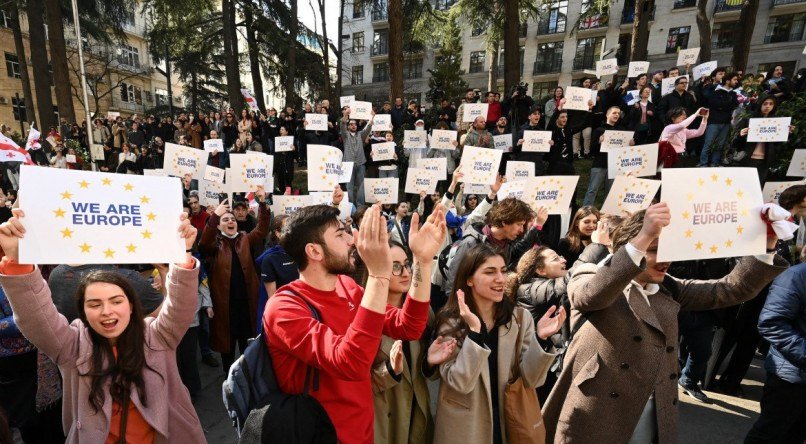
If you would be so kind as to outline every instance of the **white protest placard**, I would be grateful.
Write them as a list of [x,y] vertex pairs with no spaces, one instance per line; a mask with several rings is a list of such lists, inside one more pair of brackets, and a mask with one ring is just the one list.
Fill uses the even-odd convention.
[[66,162],[69,163],[73,164],[77,163],[76,155],[72,154],[68,154],[64,157],[66,158]]
[[350,119],[361,120],[370,120],[372,117],[372,105],[370,102],[360,101],[355,101],[355,99],[350,107],[350,114],[349,112]]
[[308,145],[307,150],[308,174],[308,191],[332,191],[339,183],[340,178],[343,174],[342,161],[343,156],[342,151],[335,147],[324,145]]
[[303,208],[307,206],[311,205],[311,196],[307,195],[272,195],[272,203],[270,207],[274,215],[293,215]]
[[199,194],[198,196],[200,204],[205,207],[210,206],[216,207],[222,200],[228,192],[226,185],[222,183],[218,183],[205,180],[201,180],[199,183]]
[[806,54],[806,45],[803,50],[802,54]]
[[523,137],[522,152],[549,152],[551,148],[552,131],[540,131],[524,130]]
[[501,151],[506,152],[511,152],[513,145],[513,134],[504,134],[502,135],[494,135],[493,138],[494,148]]
[[464,183],[463,186],[463,192],[465,196],[470,195],[487,195],[491,190],[490,185],[486,184],[478,184]]
[[223,184],[225,180],[225,170],[214,166],[206,165],[203,180],[216,183]]
[[566,88],[565,95],[566,102],[563,109],[570,110],[575,110],[590,111],[589,102],[594,100],[593,95],[594,91],[587,88],[569,86]]
[[605,130],[603,136],[604,138],[600,146],[600,152],[605,152],[616,151],[628,147],[631,140],[633,139],[634,133],[633,131],[627,131]]
[[430,141],[430,148],[434,149],[438,149],[455,150],[456,148],[453,142],[457,142],[457,131],[453,130],[444,130],[434,129],[431,136]]
[[[351,179],[354,167],[354,161],[343,161],[341,164],[341,173],[338,179],[338,183],[349,183]],[[345,200],[347,196],[345,193]]]
[[693,68],[693,80],[695,81],[700,79],[704,76],[709,75],[717,68],[717,61],[710,61],[698,65]]
[[37,264],[176,263],[185,261],[185,243],[178,233],[182,208],[182,194],[180,182],[175,178],[115,174],[21,165],[19,199],[26,216],[21,221],[28,235],[19,240],[19,262],[23,264]]
[[[311,192],[308,196],[308,205],[330,205],[332,201],[332,192]],[[341,202],[338,207],[340,211],[339,219],[343,221],[348,217],[351,216],[352,204],[349,202],[347,193],[345,193]]]
[[628,78],[635,78],[642,74],[648,74],[650,62],[646,61],[630,61],[628,68]]
[[601,209],[603,213],[622,216],[624,212],[629,213],[633,213],[648,208],[656,195],[662,181],[656,180],[643,179],[627,176],[617,176],[613,183]]
[[145,169],[144,168],[143,173],[146,177],[147,176],[169,177],[168,176],[167,172],[163,169]]
[[305,113],[305,120],[307,123],[305,126],[305,130],[310,131],[328,131],[328,114],[321,114]]
[[778,204],[780,194],[785,190],[793,186],[806,184],[805,180],[800,180],[798,181],[770,182],[765,183],[762,191],[763,201],[765,203],[773,203]]
[[91,160],[96,161],[105,161],[105,151],[102,144],[92,144],[90,148]]
[[680,49],[678,53],[677,66],[694,65],[697,61],[700,52],[700,48],[698,47],[696,48],[684,49]]
[[435,192],[438,180],[434,172],[421,168],[409,168],[407,172],[405,188],[405,193],[418,194],[423,192],[430,194]]
[[523,197],[524,202],[528,203],[536,212],[541,206],[546,208],[549,214],[564,214],[568,211],[579,177],[580,176],[539,176],[528,179]]
[[806,149],[796,149],[793,153],[789,166],[786,173],[787,177],[806,177]]
[[404,130],[404,142],[403,147],[406,149],[423,148],[427,148],[427,134],[425,131],[413,130]]
[[393,128],[390,114],[376,114],[373,120],[372,131],[393,131]]
[[524,181],[531,177],[535,177],[535,163],[527,161],[511,161],[511,160],[506,163],[505,177],[507,182],[516,181]]
[[203,141],[203,146],[205,152],[211,153],[215,151],[220,152],[224,151],[223,143],[223,139],[208,139]]
[[[626,102],[628,106],[631,106],[640,101],[641,97],[640,96],[640,90],[636,89],[637,90],[632,90],[628,91],[627,96],[630,98]],[[648,102],[652,103],[652,101],[651,93],[648,97]]]
[[463,179],[465,183],[493,185],[497,178],[499,166],[501,161],[503,152],[499,150],[469,146],[465,146],[462,155],[460,163],[462,167]]
[[288,152],[293,151],[294,147],[294,136],[278,136],[274,138],[274,152]]
[[661,85],[661,95],[664,96],[674,91],[675,87],[675,83],[676,79],[681,78],[687,78],[688,80],[688,75],[680,75],[682,76],[663,78]]
[[375,143],[371,145],[372,160],[376,162],[381,161],[389,160],[393,160],[395,153],[395,149],[396,145],[395,142],[385,142],[381,143]]
[[763,201],[756,168],[666,168],[662,175],[661,201],[666,202],[671,214],[670,224],[661,231],[656,260],[662,262],[748,256],[765,253],[767,228],[760,216],[760,208]]
[[230,192],[247,192],[254,191],[258,186],[262,186],[267,190],[273,189],[273,156],[268,155],[258,152],[248,152],[245,154],[230,154],[230,171],[226,172],[227,184]]
[[447,158],[443,157],[437,157],[435,158],[424,158],[418,159],[413,167],[425,169],[434,173],[438,180],[447,180]]
[[747,136],[747,142],[787,142],[789,135],[789,127],[791,123],[791,117],[778,117],[776,118],[753,118],[749,119],[749,130]]
[[502,184],[497,194],[498,201],[508,198],[514,198],[519,200],[523,200],[523,196],[526,188],[528,184],[528,180],[518,180],[512,181],[508,180]]
[[355,95],[351,95],[349,96],[341,96],[340,99],[340,108],[344,108],[345,106],[350,107],[355,99]]
[[488,112],[489,104],[485,103],[465,103],[463,108],[463,112],[462,121],[465,123],[469,123],[474,121],[477,117],[481,116],[486,119]]
[[194,179],[201,179],[202,177],[208,154],[207,152],[191,147],[170,143],[165,143],[164,168],[169,175],[179,177],[183,177],[187,174],[191,174]]
[[107,111],[107,119],[113,119],[113,120],[120,116],[120,112],[114,111]]
[[619,69],[618,62],[616,58],[609,59],[596,61],[596,76],[599,78],[608,75],[616,74]]
[[608,178],[613,179],[621,175],[626,175],[631,172],[632,177],[654,176],[657,171],[658,143],[634,146],[608,152]]
[[399,178],[367,178],[364,183],[365,197],[365,201],[369,203],[394,204],[398,202],[398,198]]

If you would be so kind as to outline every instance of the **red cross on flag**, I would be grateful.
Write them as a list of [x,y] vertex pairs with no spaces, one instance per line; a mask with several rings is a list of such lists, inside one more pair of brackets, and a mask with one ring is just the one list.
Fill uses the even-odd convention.
[[33,163],[30,156],[26,150],[19,147],[16,142],[4,135],[0,134],[0,162],[22,162],[29,165],[33,165]]
[[26,150],[33,150],[40,149],[41,145],[39,141],[41,134],[39,131],[32,127],[31,127],[29,131],[28,137],[26,143],[26,147],[25,145]]
[[248,89],[241,89],[241,92],[245,100],[250,107],[251,111],[259,112],[259,108],[257,104],[256,100],[252,94]]

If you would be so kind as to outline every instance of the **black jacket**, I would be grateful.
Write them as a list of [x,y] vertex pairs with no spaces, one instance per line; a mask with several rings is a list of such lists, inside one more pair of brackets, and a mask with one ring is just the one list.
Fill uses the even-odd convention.
[[670,93],[662,97],[657,107],[664,125],[671,123],[667,118],[667,113],[674,108],[681,107],[685,108],[689,116],[697,110],[696,98],[692,92],[687,91],[682,94],[680,94],[675,90]]
[[706,95],[707,105],[709,109],[709,124],[731,124],[733,111],[738,107],[738,99],[735,91],[729,91],[718,85],[713,91],[708,91]]

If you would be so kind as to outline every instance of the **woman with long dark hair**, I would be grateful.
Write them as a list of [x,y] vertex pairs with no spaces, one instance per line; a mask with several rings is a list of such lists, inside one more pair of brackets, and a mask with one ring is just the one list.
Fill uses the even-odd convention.
[[[737,152],[743,152],[741,162],[742,166],[757,168],[760,184],[763,186],[766,181],[771,166],[774,166],[778,159],[778,154],[781,142],[747,142],[747,136],[749,129],[749,118],[743,118],[737,126],[738,134],[735,142],[737,148]],[[775,117],[777,109],[777,100],[772,96],[768,96],[762,100],[757,110],[751,116],[751,118],[762,118]],[[790,126],[790,132],[795,128]]]
[[516,305],[514,300],[505,296],[506,278],[506,265],[503,256],[487,244],[479,244],[468,251],[460,262],[453,285],[455,290],[437,316],[437,332],[442,336],[457,339],[458,349],[447,360],[439,365],[441,381],[437,404],[438,414],[436,418],[435,442],[480,443],[507,443],[504,391],[513,374],[513,366],[526,387],[533,388],[542,385],[556,355],[543,351],[536,338],[547,339],[560,329],[566,316],[564,309],[550,308],[536,324],[528,311]]
[[[158,317],[144,319],[139,299],[128,280],[113,271],[93,271],[83,279],[77,291],[79,318],[70,324],[58,312],[52,300],[49,289],[37,266],[18,264],[18,245],[26,230],[20,221],[25,214],[17,208],[12,218],[0,226],[0,244],[5,254],[0,266],[0,281],[14,310],[19,329],[38,348],[58,365],[64,380],[63,422],[69,443],[110,443],[205,442],[205,437],[187,390],[182,383],[176,365],[176,349],[195,314],[199,265],[188,252],[183,263],[171,265],[167,280],[167,296]],[[197,232],[183,212],[179,232],[189,252]]]
[[595,230],[600,217],[600,212],[594,206],[583,206],[577,210],[572,220],[565,238],[559,240],[557,251],[566,261],[571,267],[575,263],[585,248],[591,241],[591,235]]

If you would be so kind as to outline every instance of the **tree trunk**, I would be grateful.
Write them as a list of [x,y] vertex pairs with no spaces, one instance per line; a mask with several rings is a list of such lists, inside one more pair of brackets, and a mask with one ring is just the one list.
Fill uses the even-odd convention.
[[60,117],[65,119],[69,123],[77,122],[71,92],[71,81],[69,75],[67,59],[66,46],[64,34],[64,24],[61,13],[61,5],[59,0],[46,0],[45,4],[47,11],[48,34],[49,40],[51,60],[58,109]]
[[13,1],[9,3],[9,11],[11,18],[11,25],[14,38],[16,54],[18,54],[19,67],[24,99],[24,103],[26,112],[26,120],[29,122],[36,122],[36,113],[32,93],[26,54],[23,38],[20,26],[19,13],[17,2]]
[[703,63],[711,60],[711,27],[709,19],[707,15],[707,8],[708,0],[698,0],[697,5],[697,10],[696,21],[699,34],[700,50],[699,60]]
[[191,112],[197,115],[198,86],[198,76],[195,71],[191,73]]
[[329,53],[329,43],[326,24],[327,24],[325,12],[325,0],[318,0],[319,11],[321,19],[322,29],[322,39],[323,61],[325,72],[325,82],[323,86],[323,97],[329,100],[333,100],[331,89]]
[[519,1],[504,1],[504,63],[505,67],[504,72],[504,90],[505,94],[509,95],[513,89],[520,81],[519,42],[520,16],[519,18]]
[[223,38],[228,98],[231,107],[235,109],[236,113],[245,106],[243,97],[240,91],[240,75],[235,28],[235,11],[234,0],[222,0]]
[[338,25],[337,56],[337,69],[336,90],[335,97],[342,97],[343,65],[343,40],[342,36],[343,30],[343,22],[344,16],[345,0],[340,0],[340,13]]
[[491,62],[491,67],[488,73],[488,78],[487,91],[495,91],[497,87],[498,73],[498,62],[499,44],[497,41],[490,50],[492,54],[490,58]]
[[295,88],[296,70],[297,66],[296,59],[296,45],[298,34],[299,23],[297,18],[298,16],[298,0],[290,0],[289,3],[291,14],[291,19],[289,25],[289,44],[287,56],[287,72],[285,81],[286,103],[287,106],[295,106],[298,100]]
[[394,101],[397,98],[404,98],[403,61],[403,25],[402,0],[388,0],[388,18],[389,28],[388,59],[390,78],[390,101]]
[[266,110],[260,64],[259,55],[256,39],[256,31],[253,19],[253,13],[251,9],[251,5],[247,5],[244,9],[244,13],[248,51],[250,65],[251,77],[254,90],[253,92],[259,108],[264,111]]
[[746,70],[750,48],[751,40],[759,7],[759,0],[745,0],[742,6],[738,23],[734,26],[741,31],[737,35],[733,48],[731,63],[734,70]]
[[648,57],[649,23],[654,4],[654,0],[636,0],[635,7],[631,45],[631,60],[636,61],[647,61]]
[[[27,15],[29,27],[29,41],[32,67],[34,74],[34,80],[40,128],[44,133],[51,127],[58,126],[53,111],[53,102],[51,94],[51,83],[48,71],[48,55],[45,40],[44,17],[44,4],[39,1],[27,1]],[[25,57],[25,53],[17,55],[21,58]]]

